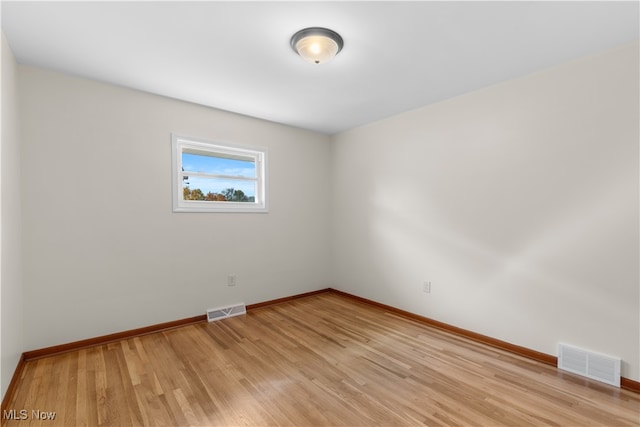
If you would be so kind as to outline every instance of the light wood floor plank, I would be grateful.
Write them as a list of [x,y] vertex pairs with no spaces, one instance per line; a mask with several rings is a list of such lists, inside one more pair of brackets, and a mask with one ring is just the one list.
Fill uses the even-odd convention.
[[[640,426],[640,395],[558,371],[553,367],[479,344],[339,295],[326,293],[250,311],[247,315],[207,324],[202,323],[28,362],[9,409],[28,410],[29,420],[5,420],[6,427],[21,426],[360,426],[368,425],[491,426]],[[32,410],[57,412],[55,420],[32,419]]]

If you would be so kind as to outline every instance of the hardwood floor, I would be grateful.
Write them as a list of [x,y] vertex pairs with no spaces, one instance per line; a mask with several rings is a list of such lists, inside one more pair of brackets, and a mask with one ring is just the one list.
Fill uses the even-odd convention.
[[[640,395],[560,372],[553,367],[463,339],[331,292],[249,311],[247,315],[212,323],[203,323],[27,362],[19,387],[10,406],[16,419],[26,413],[26,420],[4,420],[7,426],[142,425],[262,426],[273,425],[302,426],[348,425],[513,426],[536,425],[569,426],[640,426]],[[54,411],[54,420],[40,420],[33,411],[40,411],[41,418]]]

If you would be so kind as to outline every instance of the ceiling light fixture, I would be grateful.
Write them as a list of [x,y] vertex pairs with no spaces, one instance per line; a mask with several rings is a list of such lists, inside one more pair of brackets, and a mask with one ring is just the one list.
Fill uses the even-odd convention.
[[318,64],[329,62],[340,52],[344,44],[342,37],[336,32],[326,28],[316,27],[311,27],[300,30],[293,35],[290,42],[292,49],[297,53],[305,60],[311,63]]

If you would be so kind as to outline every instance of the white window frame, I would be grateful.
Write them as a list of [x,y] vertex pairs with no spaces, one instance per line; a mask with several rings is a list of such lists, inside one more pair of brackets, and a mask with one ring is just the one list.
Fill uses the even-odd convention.
[[[172,176],[173,212],[232,212],[245,213],[249,212],[260,213],[268,213],[267,192],[267,150],[263,148],[245,147],[224,143],[212,142],[199,139],[172,134]],[[240,202],[189,200],[183,200],[183,176],[194,175],[207,175],[182,170],[182,154],[185,149],[198,150],[226,156],[237,156],[254,159],[256,169],[256,179],[240,178],[246,180],[256,182],[255,202]],[[240,177],[230,176],[220,176],[209,175],[209,177],[237,179]]]

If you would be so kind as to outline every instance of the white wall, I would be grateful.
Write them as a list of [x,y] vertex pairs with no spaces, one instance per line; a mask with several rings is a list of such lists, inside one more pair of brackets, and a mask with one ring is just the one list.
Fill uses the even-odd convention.
[[21,197],[20,174],[20,141],[19,132],[17,83],[18,77],[16,61],[3,33],[1,37],[1,112],[0,181],[0,305],[0,332],[1,336],[0,353],[0,398],[3,398],[14,372],[23,349],[23,317],[21,247]]
[[[501,340],[555,355],[560,341],[624,358],[622,376],[640,380],[639,208],[638,97],[638,44],[633,44],[488,88],[336,135],[333,141],[333,250],[336,288]],[[422,282],[432,281],[432,293],[422,293]]]
[[[206,309],[237,302],[254,303],[329,287],[329,181],[330,141],[327,136],[204,107],[30,67],[20,66],[21,116],[23,120],[22,178],[25,309],[25,351],[203,314]],[[269,157],[270,212],[266,214],[172,213],[170,132],[212,140],[267,148]],[[226,286],[226,274],[237,274],[237,287]]]

